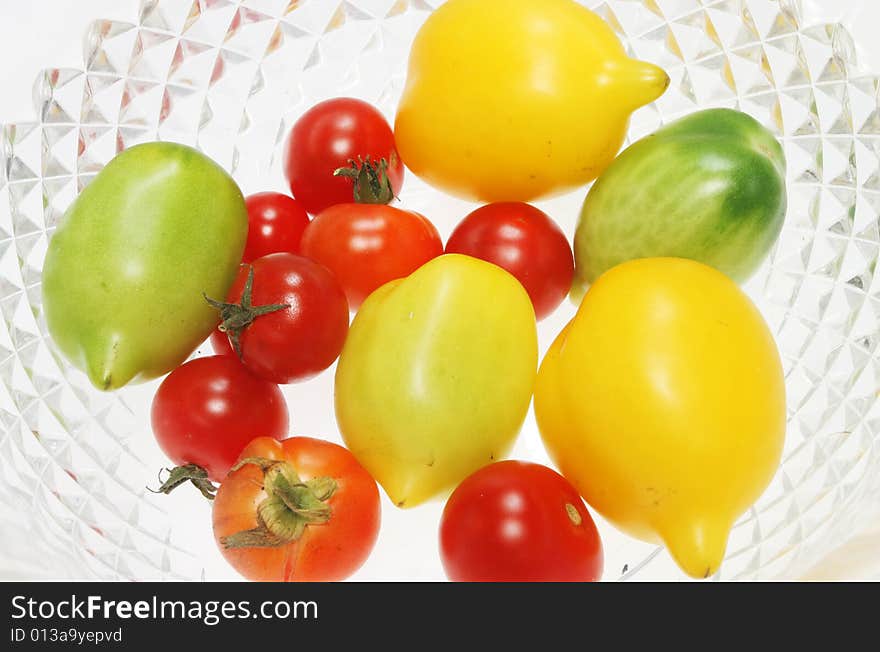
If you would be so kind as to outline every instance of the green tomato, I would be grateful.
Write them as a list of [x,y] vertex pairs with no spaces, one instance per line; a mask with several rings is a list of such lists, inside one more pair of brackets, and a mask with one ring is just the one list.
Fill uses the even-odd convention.
[[503,269],[471,257],[452,254],[435,258],[405,279],[388,283],[368,297],[354,320],[337,368],[335,401],[338,421],[346,445],[400,508],[414,506],[454,486],[477,469],[506,455],[523,423],[531,398],[537,367],[537,335],[532,303],[520,283]]
[[745,113],[727,109],[714,109],[694,113],[633,144],[621,154],[594,185],[585,200],[575,238],[576,278],[573,293],[576,299],[605,271],[628,260],[653,257],[675,257],[692,259],[714,267],[738,281],[744,280],[761,264],[780,234],[786,210],[785,160],[782,148],[771,132]]
[[247,236],[247,214],[242,194],[232,178],[210,159],[189,147],[168,143],[149,143],[126,150],[111,161],[73,203],[50,241],[43,271],[43,303],[49,331],[60,350],[75,366],[85,371],[93,384],[101,390],[114,390],[131,382],[159,377],[177,367],[211,332],[218,322],[218,313],[208,305],[202,295],[224,298],[236,275]]

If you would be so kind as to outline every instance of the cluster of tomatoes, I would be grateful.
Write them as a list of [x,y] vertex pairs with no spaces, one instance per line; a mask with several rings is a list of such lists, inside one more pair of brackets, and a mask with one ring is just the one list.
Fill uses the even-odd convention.
[[[358,100],[340,98],[316,105],[292,127],[284,169],[294,197],[269,191],[247,197],[249,232],[240,272],[227,297],[205,297],[219,311],[221,322],[211,339],[216,356],[195,358],[173,371],[160,386],[152,405],[152,426],[159,445],[176,464],[159,490],[165,493],[190,482],[214,502],[214,533],[223,555],[243,576],[255,580],[344,580],[363,564],[377,540],[380,520],[379,492],[373,479],[347,449],[318,439],[288,436],[288,410],[278,385],[303,381],[330,367],[340,354],[348,333],[350,313],[383,284],[407,276],[438,255],[455,252],[484,259],[510,271],[526,288],[539,320],[553,312],[568,294],[574,271],[573,255],[564,233],[544,212],[524,203],[490,203],[464,218],[444,247],[436,227],[421,214],[391,206],[403,184],[404,172],[390,126],[375,108]],[[462,483],[449,501],[441,525],[441,551],[448,576],[456,580],[596,580],[602,573],[602,552],[596,529],[578,492],[556,472],[535,464],[501,462],[482,469]]]

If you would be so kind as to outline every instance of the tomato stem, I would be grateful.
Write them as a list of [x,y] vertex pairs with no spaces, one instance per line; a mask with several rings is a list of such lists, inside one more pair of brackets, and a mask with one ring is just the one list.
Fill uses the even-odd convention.
[[261,547],[277,547],[286,545],[299,539],[309,525],[318,525],[328,522],[331,517],[331,507],[327,502],[337,490],[337,481],[328,477],[321,477],[302,482],[293,466],[287,462],[260,458],[244,458],[231,469],[236,471],[246,465],[255,465],[261,469],[266,497],[257,507],[257,527],[221,538],[221,543],[226,549]]
[[337,169],[333,176],[344,177],[354,180],[354,202],[360,204],[388,205],[395,197],[394,191],[387,173],[388,163],[386,159],[381,159],[376,163],[369,156],[356,160],[349,160],[349,166]]
[[214,500],[217,488],[209,479],[207,471],[203,468],[195,464],[188,464],[179,466],[169,469],[165,469],[169,474],[165,481],[161,481],[161,471],[160,474],[160,485],[158,489],[154,490],[147,487],[148,490],[154,493],[170,494],[174,489],[187,482],[191,483],[201,492],[203,496],[209,500]]
[[252,306],[252,295],[254,279],[254,269],[252,265],[248,265],[249,271],[242,294],[240,303],[230,303],[218,301],[210,298],[203,293],[204,298],[211,306],[220,311],[221,322],[219,330],[228,334],[231,343],[238,357],[242,358],[240,339],[242,333],[257,317],[279,311],[288,308],[289,304],[273,304],[258,306]]

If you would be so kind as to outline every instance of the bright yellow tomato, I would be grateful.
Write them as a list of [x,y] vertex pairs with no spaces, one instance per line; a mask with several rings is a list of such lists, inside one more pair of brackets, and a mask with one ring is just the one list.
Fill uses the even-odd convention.
[[708,577],[719,568],[732,524],[763,492],[779,465],[785,432],[785,387],[780,359],[772,336],[757,309],[735,283],[716,270],[697,262],[670,258],[641,259],[612,268],[590,288],[575,318],[557,339],[541,365],[535,396],[536,415],[543,439],[556,463],[592,506],[626,532],[645,540],[664,542],[675,560],[691,577]]
[[466,198],[484,201],[528,201],[573,189],[594,179],[608,166],[622,145],[631,112],[661,96],[670,82],[666,73],[656,66],[628,58],[613,31],[601,18],[573,0],[450,0],[432,14],[417,35],[410,55],[408,79],[396,119],[395,134],[400,156],[412,171],[440,189]]
[[438,257],[404,279],[391,282],[370,295],[360,309],[352,325],[336,370],[335,403],[339,427],[348,448],[400,507],[412,507],[453,487],[474,471],[506,455],[522,425],[530,403],[538,362],[535,316],[530,299],[520,283],[503,269],[475,258],[455,254]]

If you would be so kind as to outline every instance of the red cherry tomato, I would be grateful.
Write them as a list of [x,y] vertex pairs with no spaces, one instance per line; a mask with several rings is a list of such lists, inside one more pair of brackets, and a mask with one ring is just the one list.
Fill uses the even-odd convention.
[[242,262],[248,263],[265,255],[282,252],[298,253],[303,232],[309,223],[308,213],[298,202],[289,196],[273,192],[250,195],[246,200],[249,222],[248,236]]
[[521,282],[532,300],[537,319],[541,320],[551,314],[562,302],[570,290],[574,273],[574,262],[571,247],[565,235],[556,223],[542,211],[528,204],[512,202],[486,205],[469,214],[453,232],[446,246],[446,253],[459,253],[482,259],[504,268]]
[[279,442],[266,438],[254,439],[242,453],[241,462],[220,486],[213,507],[213,528],[216,542],[227,561],[246,578],[256,581],[338,581],[350,576],[365,562],[376,542],[380,525],[380,497],[375,481],[347,449],[329,442],[303,437],[295,437]]
[[375,161],[385,159],[388,164],[388,174],[395,195],[399,194],[404,179],[404,167],[396,148],[392,129],[382,114],[368,103],[351,98],[337,98],[320,103],[305,113],[293,126],[286,146],[285,173],[293,195],[309,213],[316,215],[333,205],[352,201],[353,184],[351,179],[333,176],[336,170],[348,166],[349,161],[370,158]]
[[280,384],[303,381],[319,373],[331,365],[340,354],[349,328],[349,311],[345,294],[333,274],[325,267],[305,257],[287,253],[275,253],[242,266],[225,303],[212,302],[226,319],[227,334],[234,347],[237,337],[241,361],[250,371],[267,380]]
[[448,500],[441,519],[440,532],[440,547],[442,562],[447,576],[454,581],[597,581],[602,577],[603,553],[597,529],[585,505],[575,489],[560,475],[547,467],[527,462],[505,461],[486,466],[463,481]]
[[177,465],[195,465],[205,470],[209,479],[216,482],[223,480],[243,449],[254,437],[263,436],[280,439],[288,435],[288,410],[283,396],[277,385],[249,373],[236,358],[229,356],[213,356],[194,359],[180,366],[164,379],[153,400],[151,412],[152,426],[157,442],[168,457]]
[[342,284],[352,310],[356,310],[371,293],[389,281],[406,277],[427,262],[443,253],[442,241],[434,225],[420,214],[384,205],[347,203],[330,207],[317,216],[306,230],[302,242],[302,254],[328,267]]

